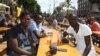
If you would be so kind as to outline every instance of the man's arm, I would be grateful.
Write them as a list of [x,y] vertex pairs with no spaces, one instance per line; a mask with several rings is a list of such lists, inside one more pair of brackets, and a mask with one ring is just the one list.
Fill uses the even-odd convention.
[[40,38],[41,36],[39,32],[36,31],[38,30],[34,30],[33,33],[37,36],[35,37]]
[[86,47],[83,53],[83,56],[87,56],[89,53],[91,49],[91,42],[90,35],[86,36],[84,38],[86,46]]
[[63,37],[66,37],[69,33],[68,34],[65,30],[63,33]]
[[17,38],[11,38],[10,41],[11,39],[12,48],[14,51],[15,52],[22,55],[32,55],[32,53],[23,49],[19,47],[18,46],[18,42]]
[[46,37],[47,36],[45,30],[43,29],[40,34],[42,38],[43,37]]
[[39,32],[36,30],[33,31],[33,32],[36,36],[38,38],[47,36],[45,35],[47,34],[43,31],[44,32]]
[[32,47],[34,47],[34,42],[32,36],[29,36],[29,39]]

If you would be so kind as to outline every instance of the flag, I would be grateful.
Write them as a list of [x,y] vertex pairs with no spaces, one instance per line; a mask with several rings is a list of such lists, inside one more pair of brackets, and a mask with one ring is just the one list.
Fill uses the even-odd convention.
[[19,17],[21,13],[22,10],[21,7],[17,7],[17,17]]

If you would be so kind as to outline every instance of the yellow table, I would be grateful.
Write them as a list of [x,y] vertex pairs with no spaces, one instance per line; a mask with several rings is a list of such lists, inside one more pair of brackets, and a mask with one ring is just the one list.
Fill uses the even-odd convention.
[[[67,49],[67,52],[65,52],[57,51],[56,55],[53,56],[81,56],[81,55],[77,50],[77,49],[73,47],[66,44],[64,45],[60,45],[56,47],[58,48],[62,48]],[[47,43],[48,37],[43,37],[45,38],[41,38],[40,41],[38,51],[37,56],[46,56],[46,54],[49,50],[49,44]],[[60,36],[59,31],[53,29],[53,31],[52,29],[53,34],[51,42],[51,44],[57,43],[59,36]],[[47,31],[50,29],[46,30]]]
[[9,27],[0,27],[0,34],[7,32],[6,31],[10,29]]
[[4,56],[2,55],[6,53],[7,44],[6,40],[5,42],[0,43],[0,56]]
[[0,31],[6,31],[10,29],[9,27],[0,27]]

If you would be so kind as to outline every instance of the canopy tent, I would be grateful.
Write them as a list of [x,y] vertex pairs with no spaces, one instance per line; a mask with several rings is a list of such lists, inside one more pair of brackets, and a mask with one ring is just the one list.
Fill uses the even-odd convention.
[[8,5],[1,3],[0,4],[0,8],[10,8]]
[[[4,18],[5,18],[5,14],[8,13],[10,13],[10,6],[5,5],[7,4],[0,3],[0,15]],[[6,11],[7,9],[8,7],[8,11]]]

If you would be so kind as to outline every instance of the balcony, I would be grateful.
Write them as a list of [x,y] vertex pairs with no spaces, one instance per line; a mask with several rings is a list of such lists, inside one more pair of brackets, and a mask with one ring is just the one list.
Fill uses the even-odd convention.
[[90,2],[95,3],[100,3],[100,0],[89,0]]

